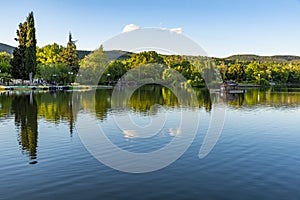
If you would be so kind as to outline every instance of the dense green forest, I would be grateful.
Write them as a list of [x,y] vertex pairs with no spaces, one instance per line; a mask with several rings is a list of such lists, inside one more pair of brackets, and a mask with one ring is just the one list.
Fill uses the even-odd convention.
[[[161,55],[154,51],[134,53],[119,51],[104,51],[102,46],[93,52],[77,50],[76,43],[72,38],[72,34],[70,32],[66,46],[60,45],[55,43],[40,47],[37,46],[37,40],[35,34],[35,26],[33,12],[31,12],[23,23],[20,23],[16,33],[17,37],[14,39],[20,44],[15,48],[0,43],[0,78],[2,83],[10,84],[12,79],[16,79],[29,80],[31,76],[36,79],[43,80],[39,83],[48,84],[56,84],[63,85],[78,82],[82,84],[114,84],[120,80],[127,79],[124,81],[135,81],[137,73],[134,69],[142,70],[142,76],[152,80],[166,80],[170,79],[175,80],[174,75],[174,71],[178,72],[186,79],[185,81],[193,86],[205,86],[205,83],[215,80],[232,80],[242,84],[269,85],[300,85],[300,57],[294,56],[267,56],[245,55],[237,55],[226,58],[213,58],[171,55]],[[130,71],[131,75],[123,76]]]
[[[68,47],[64,47],[55,43],[40,48],[36,47],[36,55],[37,67],[35,77],[48,82],[54,82],[58,84],[69,84],[76,81],[76,75],[88,74],[95,79],[99,80],[99,84],[113,84],[126,74],[128,71],[140,66],[152,64],[157,64],[161,66],[162,70],[159,78],[166,77],[169,69],[174,69],[180,73],[194,86],[202,86],[206,83],[203,78],[203,71],[208,65],[195,66],[191,57],[174,55],[162,55],[153,51],[137,53],[131,53],[119,51],[115,51],[107,52],[103,51],[102,47],[88,54],[81,59],[78,58],[74,46],[72,51],[67,51]],[[300,61],[295,57],[286,57],[287,59],[273,57],[265,57],[241,55],[227,58],[206,58],[211,64],[221,75],[223,80],[233,80],[239,83],[264,85],[275,84],[300,84]],[[0,52],[0,62],[1,78],[5,79],[20,78],[15,76],[12,72],[11,60],[12,56],[5,52]],[[73,50],[73,59],[68,60],[68,56],[63,56],[66,54],[72,55]],[[92,84],[87,81],[92,79],[85,77],[87,80],[86,84]],[[70,39],[69,46],[73,45]],[[78,74],[79,69],[82,74]],[[135,76],[130,79],[134,80]]]

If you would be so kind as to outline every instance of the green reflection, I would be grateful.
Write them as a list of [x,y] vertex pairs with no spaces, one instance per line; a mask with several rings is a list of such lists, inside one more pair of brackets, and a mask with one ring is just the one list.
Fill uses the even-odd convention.
[[44,119],[44,120],[58,124],[63,121],[68,123],[70,128],[70,135],[72,136],[73,132],[74,122],[74,116],[72,110],[72,93],[70,92],[46,92],[44,93],[35,93],[34,96],[36,100],[38,108],[38,117]]
[[131,109],[136,112],[146,113],[150,111],[151,107],[157,104],[162,105],[169,107],[174,107],[178,106],[178,100],[177,98],[170,89],[159,86],[153,85],[147,85],[140,88],[133,93],[130,99],[128,104]]
[[35,161],[37,154],[38,127],[37,118],[37,104],[34,97],[33,96],[31,92],[30,95],[17,95],[13,97],[12,104],[12,112],[14,113],[15,119],[15,124],[16,126],[20,131],[18,138],[20,146],[22,150],[29,154],[31,160],[30,164],[34,164],[38,162],[36,161]]
[[7,117],[8,117],[11,112],[12,98],[9,98],[7,92],[1,92],[0,90],[0,121]]
[[[60,92],[50,93],[52,92],[28,92],[8,91],[0,93],[0,123],[4,122],[9,118],[14,118],[18,132],[18,140],[21,150],[29,155],[32,164],[36,163],[38,140],[38,124],[42,120],[55,124],[63,123],[68,125],[70,130],[69,134],[72,136],[77,115],[82,110],[93,114],[101,121],[107,120],[110,112],[118,112],[111,109],[113,105],[120,103],[112,101],[112,90],[106,89],[101,89],[94,91]],[[214,103],[222,101],[233,109],[247,108],[248,109],[256,109],[266,107],[270,107],[274,109],[294,108],[300,106],[300,89],[282,88],[252,89],[248,89],[246,93],[242,94],[230,94],[224,93],[210,94],[208,90],[201,88],[193,88],[197,97],[199,108],[204,108],[205,111],[210,112]],[[146,85],[136,90],[132,95],[127,103],[129,109],[133,112],[154,115],[158,114],[158,110],[153,109],[154,105],[158,104],[170,109],[181,106],[179,100],[176,96],[170,89],[156,85]],[[74,98],[80,103],[80,109],[72,108],[79,105],[73,103]],[[198,109],[189,104],[188,101],[183,103],[193,109]],[[122,97],[118,100],[122,101]],[[191,91],[186,91],[187,94]]]
[[111,107],[111,100],[112,90],[103,89],[101,90],[97,90],[95,94],[95,112],[98,119],[102,120],[106,119],[108,111]]
[[199,105],[199,107],[204,107],[207,112],[210,112],[212,108],[212,103],[211,96],[208,90],[207,89],[199,88],[194,88],[198,101]]
[[[126,99],[127,92],[121,92],[117,99],[112,100],[111,103],[113,105],[118,105],[122,107],[128,106],[133,112],[147,113],[156,114],[152,112],[153,106],[157,104],[163,106],[171,108],[183,106],[191,109],[195,109],[195,107],[194,102],[191,98],[191,93],[195,92],[198,102],[200,107],[204,106],[208,112],[211,108],[211,103],[210,96],[208,90],[202,89],[197,89],[194,91],[190,91],[193,89],[178,88],[174,91],[168,88],[158,85],[144,85],[133,92],[129,99],[129,102],[126,102],[127,98]],[[122,90],[122,88],[118,88],[118,90]]]
[[263,89],[251,89],[247,90],[247,92],[243,94],[221,94],[221,97],[225,103],[226,103],[230,106],[238,108],[264,107],[282,108],[289,107],[298,107],[300,104],[300,90],[295,88],[296,89],[286,88],[267,88]]

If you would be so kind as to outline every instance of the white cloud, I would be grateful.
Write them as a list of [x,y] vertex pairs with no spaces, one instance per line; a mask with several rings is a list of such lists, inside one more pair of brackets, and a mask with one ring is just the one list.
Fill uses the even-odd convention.
[[178,34],[182,34],[183,33],[183,29],[180,27],[178,28],[173,28],[169,30],[172,32],[174,32]]
[[[122,32],[124,33],[133,31],[141,29],[141,27],[134,24],[129,24],[124,27]],[[168,29],[168,28],[161,27],[160,29],[163,30],[169,30],[171,32],[178,33],[176,34],[181,34],[183,33],[183,29],[181,27]]]
[[125,33],[125,32],[129,32],[140,29],[140,27],[134,24],[129,24],[125,26],[122,32]]

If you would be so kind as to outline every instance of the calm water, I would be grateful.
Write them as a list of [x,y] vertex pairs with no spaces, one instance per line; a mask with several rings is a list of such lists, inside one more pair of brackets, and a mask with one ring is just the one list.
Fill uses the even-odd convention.
[[[300,199],[300,135],[299,131],[300,117],[300,89],[280,89],[250,90],[245,94],[236,95],[210,96],[207,90],[201,89],[196,90],[199,106],[185,107],[190,112],[200,112],[199,128],[195,140],[181,158],[164,169],[144,174],[131,174],[118,171],[110,168],[96,160],[86,149],[80,139],[76,126],[77,120],[86,116],[93,116],[111,141],[124,150],[138,153],[145,152],[150,152],[161,148],[170,142],[176,133],[181,111],[178,99],[170,90],[156,86],[147,86],[138,90],[132,95],[128,104],[129,110],[117,111],[111,108],[114,103],[111,99],[112,90],[97,90],[96,94],[89,92],[60,92],[54,93],[4,92],[0,93],[0,199],[141,199],[267,199]],[[114,115],[122,115],[130,112],[131,120],[143,127],[149,123],[149,116],[158,117],[165,114],[168,118],[162,131],[154,137],[143,139],[135,137],[134,132],[121,132],[114,123]],[[209,125],[211,115],[216,105],[216,100],[226,103],[226,116],[223,131],[215,147],[206,158],[200,159],[198,154]],[[74,98],[80,102],[80,108],[74,108]],[[153,104],[159,104],[164,109],[153,109]],[[190,130],[182,130],[182,134]]]

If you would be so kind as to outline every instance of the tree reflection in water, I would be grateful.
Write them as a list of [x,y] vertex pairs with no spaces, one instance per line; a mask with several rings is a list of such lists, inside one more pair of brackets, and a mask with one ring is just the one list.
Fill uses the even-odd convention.
[[[81,108],[94,114],[101,121],[105,121],[111,111],[111,106],[115,104],[111,98],[112,90],[104,89],[96,90],[96,93],[87,91],[61,92],[49,93],[51,92],[14,92],[8,91],[0,93],[0,121],[1,123],[11,116],[15,118],[15,123],[18,133],[18,141],[22,152],[28,155],[30,159],[30,164],[37,164],[38,132],[38,120],[42,119],[48,122],[56,124],[68,123],[71,137],[73,132],[78,110],[74,108],[76,104],[73,105],[74,96],[78,99]],[[233,109],[257,107],[271,107],[275,109],[283,109],[286,107],[300,107],[300,89],[281,88],[277,89],[272,88],[262,89],[250,89],[244,94],[219,94],[213,95],[207,90],[203,88],[194,88],[198,100],[199,108],[204,108],[205,112],[210,112],[215,102],[223,102]],[[158,104],[167,107],[172,108],[180,106],[177,97],[169,89],[156,85],[147,85],[140,88],[134,92],[127,103],[131,111],[139,113],[143,115],[156,115],[157,111],[153,109],[153,105]],[[133,137],[130,131],[126,136]],[[175,129],[172,133],[176,133]]]
[[12,112],[14,113],[15,117],[15,124],[18,129],[20,132],[18,138],[19,143],[22,150],[24,152],[29,155],[31,160],[29,164],[36,164],[37,150],[38,131],[37,114],[37,104],[31,92],[30,95],[22,95],[14,96],[14,98],[12,102]]

